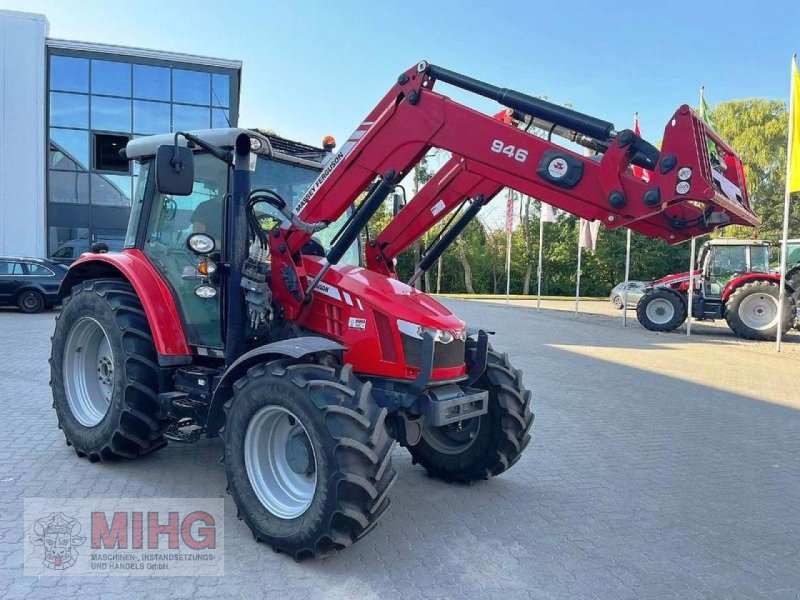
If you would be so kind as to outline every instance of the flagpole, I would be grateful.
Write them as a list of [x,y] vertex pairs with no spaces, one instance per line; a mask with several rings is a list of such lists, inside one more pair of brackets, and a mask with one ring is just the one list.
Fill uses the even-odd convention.
[[579,313],[579,299],[580,289],[581,267],[581,263],[582,247],[580,238],[581,236],[580,227],[579,229],[578,249],[577,262],[576,285],[575,310],[575,316],[577,317]]
[[687,336],[691,336],[692,316],[692,312],[694,289],[694,281],[696,238],[692,236],[691,242],[689,273],[688,306],[687,309]]
[[507,281],[506,282],[506,305],[509,305],[510,287],[510,276],[511,254],[511,236],[513,225],[513,202],[511,190],[509,188],[507,199],[506,229],[507,233],[506,264]]
[[543,242],[544,224],[540,200],[540,213],[539,236],[538,261],[537,270],[537,311],[541,312],[541,296],[542,278]]
[[631,230],[629,227],[627,230],[626,248],[625,271],[625,280],[623,296],[623,327],[627,326],[628,295],[630,262],[631,244]]
[[787,137],[787,158],[786,177],[783,218],[782,243],[780,263],[780,284],[778,302],[778,319],[776,341],[776,352],[781,352],[782,340],[783,311],[785,298],[785,283],[788,242],[788,234],[790,210],[791,187],[792,143],[792,127],[794,123],[794,111],[798,109],[794,105],[794,96],[796,54],[792,58],[792,63],[790,69],[791,77],[789,111],[789,123]]

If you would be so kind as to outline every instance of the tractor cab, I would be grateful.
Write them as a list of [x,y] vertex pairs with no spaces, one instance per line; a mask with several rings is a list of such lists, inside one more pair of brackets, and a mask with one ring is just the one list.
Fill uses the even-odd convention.
[[[155,157],[159,147],[174,145],[174,134],[164,134],[133,139],[126,147],[125,154],[129,160],[135,160],[141,164],[138,187],[131,212],[125,247],[141,250],[171,288],[183,321],[188,344],[214,352],[222,350],[221,293],[216,266],[225,260],[226,244],[224,229],[224,204],[231,191],[233,173],[229,165],[198,147],[194,148],[192,190],[188,195],[159,193],[155,180]],[[250,138],[251,145],[250,176],[252,189],[268,189],[277,193],[294,207],[318,176],[329,151],[278,137],[248,130],[230,128],[189,132],[222,149],[232,149],[238,135],[245,132]],[[276,209],[264,202],[255,207],[260,225],[267,231],[282,219]],[[200,233],[209,237],[209,251],[200,256],[187,245],[190,236]],[[316,242],[324,248],[328,245],[324,236],[337,230],[335,226],[318,234]],[[351,247],[349,260],[357,260],[359,249]]]
[[765,241],[749,241],[733,239],[714,239],[704,243],[699,251],[697,262],[702,274],[701,284],[704,288],[704,297],[711,299],[721,297],[727,285],[736,278],[742,275],[750,273],[770,273],[770,243]]

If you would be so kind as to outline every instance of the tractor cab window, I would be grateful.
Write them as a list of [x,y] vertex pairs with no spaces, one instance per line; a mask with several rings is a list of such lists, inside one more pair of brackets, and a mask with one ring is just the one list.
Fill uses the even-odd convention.
[[752,246],[750,249],[750,272],[765,273],[770,273],[770,247],[766,245],[763,246]]
[[708,267],[708,288],[707,295],[712,296],[720,296],[728,283],[735,277],[747,272],[747,247],[743,246],[715,246],[710,254],[710,259]]
[[166,279],[174,293],[182,314],[187,340],[191,345],[221,347],[220,293],[212,298],[199,298],[194,290],[204,281],[196,268],[201,259],[186,246],[187,237],[192,233],[202,232],[210,235],[216,240],[216,248],[212,260],[217,259],[222,246],[223,202],[228,189],[228,167],[221,161],[207,154],[196,154],[195,159],[195,180],[192,194],[188,196],[171,196],[155,192],[144,245],[144,252]]
[[[293,208],[300,200],[319,175],[319,170],[296,164],[283,162],[259,155],[252,178],[251,185],[252,189],[264,188],[272,190],[278,194]],[[344,224],[352,209],[343,214],[339,219],[323,230],[317,233],[313,237],[322,247],[325,252],[329,250],[333,238]],[[268,230],[280,222],[281,216],[276,209],[261,201],[255,208],[259,216],[259,220],[263,227]],[[357,243],[354,243],[340,260],[340,264],[359,265],[359,251]]]

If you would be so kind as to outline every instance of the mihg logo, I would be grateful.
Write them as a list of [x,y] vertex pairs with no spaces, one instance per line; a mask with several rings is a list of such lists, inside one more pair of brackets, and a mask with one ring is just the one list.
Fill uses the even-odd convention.
[[41,563],[49,569],[58,570],[63,570],[73,566],[77,560],[78,554],[77,546],[83,545],[87,538],[80,536],[81,526],[78,520],[70,517],[60,512],[35,520],[29,540],[36,546],[42,546],[44,555]]
[[30,576],[57,575],[162,575],[166,576],[195,575],[201,568],[204,575],[224,575],[223,528],[223,499],[149,498],[92,498],[84,499],[64,498],[59,499],[25,499],[24,516],[24,573]]

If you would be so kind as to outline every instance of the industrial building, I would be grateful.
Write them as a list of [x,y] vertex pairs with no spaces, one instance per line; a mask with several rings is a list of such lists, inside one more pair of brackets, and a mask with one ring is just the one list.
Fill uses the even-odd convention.
[[242,61],[182,54],[166,51],[49,38],[49,23],[44,15],[0,10],[0,149],[0,255],[19,255],[70,260],[87,250],[93,242],[105,242],[112,249],[121,249],[132,198],[137,185],[138,165],[121,159],[118,152],[133,137],[171,131],[237,126]]

